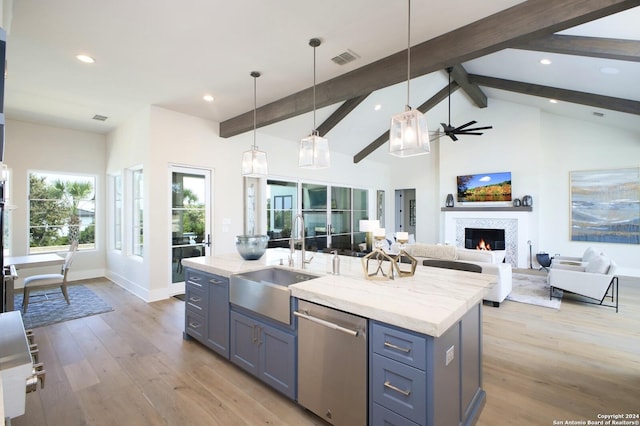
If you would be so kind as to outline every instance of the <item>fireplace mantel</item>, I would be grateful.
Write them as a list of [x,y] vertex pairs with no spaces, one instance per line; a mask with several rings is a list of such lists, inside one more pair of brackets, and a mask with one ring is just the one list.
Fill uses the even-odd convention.
[[456,211],[471,212],[475,211],[484,212],[505,212],[509,211],[518,212],[532,212],[532,206],[515,207],[503,206],[497,207],[442,207],[441,211],[445,212]]
[[507,232],[505,236],[506,252],[506,262],[513,266],[522,268],[527,267],[529,250],[527,241],[530,240],[530,223],[533,219],[531,216],[532,206],[522,207],[513,207],[504,206],[500,207],[478,207],[474,208],[464,207],[441,208],[444,219],[444,227],[443,231],[444,243],[464,247],[464,227],[499,229],[505,229]]

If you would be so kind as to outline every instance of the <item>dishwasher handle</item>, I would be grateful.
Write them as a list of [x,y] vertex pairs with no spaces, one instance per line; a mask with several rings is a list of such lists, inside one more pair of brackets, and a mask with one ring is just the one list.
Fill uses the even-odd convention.
[[346,328],[331,322],[303,313],[296,311],[293,312],[294,315],[308,320],[335,330],[345,333],[354,337],[356,337],[359,335],[359,331]]

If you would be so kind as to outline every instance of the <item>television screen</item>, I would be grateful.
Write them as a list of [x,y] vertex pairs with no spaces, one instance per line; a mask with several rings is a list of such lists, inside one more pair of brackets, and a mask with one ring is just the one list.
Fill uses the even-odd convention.
[[511,172],[502,172],[498,173],[490,173],[467,175],[457,176],[457,196],[458,202],[488,202],[511,201]]

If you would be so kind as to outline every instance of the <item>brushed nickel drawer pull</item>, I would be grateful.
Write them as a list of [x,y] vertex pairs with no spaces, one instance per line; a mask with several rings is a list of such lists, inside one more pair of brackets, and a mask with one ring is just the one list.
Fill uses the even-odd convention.
[[385,347],[396,350],[406,353],[410,353],[411,352],[411,348],[406,348],[395,345],[387,341],[385,341],[384,344]]
[[189,322],[189,326],[194,329],[200,328],[201,324],[200,324],[196,322]]
[[201,301],[202,299],[198,297],[190,297],[190,301],[195,302],[193,303],[197,303]]
[[222,284],[223,282],[223,280],[212,279],[209,281],[213,284]]
[[393,385],[388,381],[384,381],[384,386],[401,394],[407,397],[410,396],[411,392],[410,390],[403,390]]
[[188,305],[196,309],[201,310],[202,310],[202,307],[194,304],[190,302],[188,302]]

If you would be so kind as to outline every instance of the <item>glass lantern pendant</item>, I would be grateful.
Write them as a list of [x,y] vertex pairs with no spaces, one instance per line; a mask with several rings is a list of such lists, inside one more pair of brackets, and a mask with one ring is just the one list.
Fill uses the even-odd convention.
[[391,117],[390,134],[389,153],[395,156],[402,157],[407,157],[430,153],[430,148],[429,137],[426,116],[417,110],[408,109],[404,112]]
[[244,152],[242,160],[242,175],[248,177],[253,177],[255,178],[267,176],[268,172],[267,161],[267,156],[265,152],[259,150],[256,144],[256,111],[257,109],[256,92],[257,94],[256,85],[257,78],[262,74],[256,71],[249,73],[254,80],[254,115],[253,144],[250,150]]
[[328,139],[322,137],[318,135],[317,131],[313,131],[311,135],[305,138],[301,139],[299,153],[299,167],[314,169],[326,168],[330,167],[330,155]]

